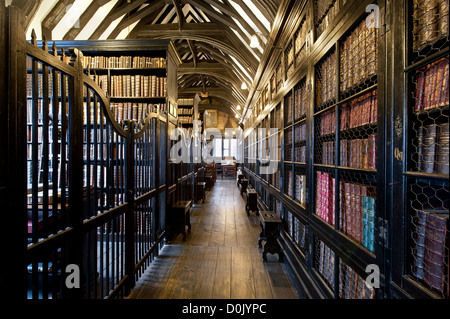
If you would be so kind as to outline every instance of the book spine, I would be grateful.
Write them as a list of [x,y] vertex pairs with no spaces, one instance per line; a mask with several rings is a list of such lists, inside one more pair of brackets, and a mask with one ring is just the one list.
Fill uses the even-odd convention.
[[436,173],[448,175],[449,173],[449,123],[445,123],[438,126],[438,133],[436,149],[437,156],[436,157]]
[[422,171],[428,173],[433,173],[435,168],[436,142],[437,126],[438,125],[434,124],[424,126],[423,138],[422,151]]
[[445,271],[446,247],[445,247],[448,228],[448,213],[445,218],[438,215],[440,214],[430,213],[426,216],[426,221],[425,232],[426,230],[425,243],[424,270],[424,282],[429,285],[430,288],[443,294],[446,283],[445,278]]

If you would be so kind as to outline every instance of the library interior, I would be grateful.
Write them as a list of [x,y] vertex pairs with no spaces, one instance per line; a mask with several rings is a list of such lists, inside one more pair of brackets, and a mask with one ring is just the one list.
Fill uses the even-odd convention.
[[2,209],[0,284],[2,300],[197,299],[247,300],[352,299],[429,299],[449,301],[449,4],[447,0],[35,0],[6,0],[0,6],[0,202]]

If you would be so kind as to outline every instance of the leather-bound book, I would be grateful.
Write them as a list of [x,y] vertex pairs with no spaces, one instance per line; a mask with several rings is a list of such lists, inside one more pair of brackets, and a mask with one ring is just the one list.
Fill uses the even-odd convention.
[[414,112],[418,112],[423,110],[423,99],[425,80],[425,71],[426,70],[422,69],[416,73],[415,80],[416,84],[415,99],[415,103]]
[[412,221],[413,225],[412,234],[413,245],[412,250],[412,258],[413,256],[412,265],[412,274],[419,279],[424,279],[424,266],[425,244],[425,233],[426,221],[428,212],[421,210],[416,210],[416,213]]
[[449,216],[448,211],[444,210],[440,211],[435,210],[427,215],[425,230],[425,244],[424,267],[424,281],[431,289],[443,294],[446,283],[446,269],[445,260],[447,259],[448,245],[446,250],[446,238],[448,238],[448,220]]
[[436,158],[436,173],[440,174],[444,174],[449,175],[449,122],[442,124],[438,125],[438,130],[436,150],[437,155]]
[[435,166],[436,146],[437,128],[437,124],[431,124],[423,127],[423,135],[421,144],[419,144],[419,148],[421,152],[419,155],[419,161],[421,165],[421,171],[427,173],[433,173]]

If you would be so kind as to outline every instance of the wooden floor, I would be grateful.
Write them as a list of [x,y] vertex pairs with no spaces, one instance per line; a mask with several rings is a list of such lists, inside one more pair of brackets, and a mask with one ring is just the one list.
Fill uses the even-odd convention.
[[241,196],[234,179],[223,179],[219,177],[211,191],[207,192],[207,197],[204,204],[196,204],[191,210],[191,218],[192,230],[188,235],[186,243],[181,240],[181,235],[175,240],[165,245],[160,255],[137,283],[130,295],[131,299],[243,299],[291,299],[299,297],[288,276],[282,263],[277,262],[277,255],[272,256],[268,253],[268,262],[262,262],[261,253],[257,246],[260,229],[259,220],[253,212],[249,217],[245,211],[245,201]]

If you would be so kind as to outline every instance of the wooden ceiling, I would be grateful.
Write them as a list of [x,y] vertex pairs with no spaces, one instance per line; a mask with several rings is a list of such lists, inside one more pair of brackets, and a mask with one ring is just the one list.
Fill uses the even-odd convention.
[[[242,111],[246,105],[250,104],[253,83],[260,74],[261,65],[266,55],[265,49],[273,45],[273,29],[279,27],[278,18],[283,0],[37,0],[33,1],[23,0],[6,0],[6,4],[19,7],[24,11],[27,35],[31,34],[31,29],[35,29],[36,33],[47,40],[150,39],[169,39],[173,41],[182,62],[178,72],[179,97],[188,97],[200,92],[208,92],[208,100],[204,102],[228,108],[227,113],[242,116]],[[249,46],[250,38],[254,33],[260,38],[260,46],[254,49]],[[246,84],[249,89],[241,89],[242,82]],[[239,111],[237,105],[241,106]]]

